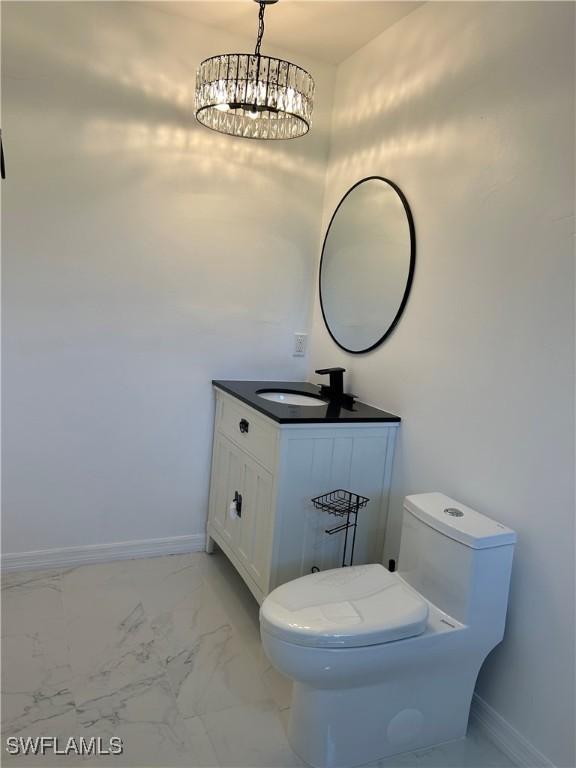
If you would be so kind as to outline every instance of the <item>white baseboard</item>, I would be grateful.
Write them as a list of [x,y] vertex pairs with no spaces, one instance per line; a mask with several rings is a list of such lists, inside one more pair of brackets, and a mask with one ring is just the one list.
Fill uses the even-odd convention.
[[470,717],[487,738],[495,744],[513,763],[521,768],[555,768],[552,762],[546,757],[478,695],[474,694],[471,708]]
[[115,542],[107,544],[82,546],[4,554],[1,559],[2,571],[33,570],[68,567],[92,563],[99,563],[116,560],[166,555],[181,554],[205,550],[205,534],[196,534],[183,536],[155,539]]

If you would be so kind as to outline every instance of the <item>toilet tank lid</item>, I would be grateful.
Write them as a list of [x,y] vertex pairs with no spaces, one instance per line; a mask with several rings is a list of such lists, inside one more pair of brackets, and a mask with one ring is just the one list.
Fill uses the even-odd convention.
[[432,492],[405,496],[404,507],[421,521],[447,536],[465,545],[475,549],[491,548],[514,544],[516,540],[516,533],[512,530],[463,504],[439,492]]

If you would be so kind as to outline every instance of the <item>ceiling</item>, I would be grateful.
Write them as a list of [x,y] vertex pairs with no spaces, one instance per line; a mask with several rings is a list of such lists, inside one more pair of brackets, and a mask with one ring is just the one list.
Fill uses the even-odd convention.
[[[379,34],[423,3],[410,0],[283,0],[267,9],[263,53],[267,43],[331,64],[338,64]],[[256,37],[258,8],[252,0],[158,0],[154,4],[171,13],[185,16],[191,20],[244,36]]]

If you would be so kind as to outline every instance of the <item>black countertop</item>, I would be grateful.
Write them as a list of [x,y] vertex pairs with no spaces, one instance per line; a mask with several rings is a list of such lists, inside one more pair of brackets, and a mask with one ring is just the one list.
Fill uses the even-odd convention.
[[266,400],[258,396],[258,391],[279,391],[319,396],[319,387],[307,382],[297,382],[213,380],[213,386],[235,397],[266,416],[281,424],[342,423],[355,423],[376,422],[399,423],[401,418],[358,401],[354,402],[351,408],[319,399],[319,406],[309,406],[287,405]]

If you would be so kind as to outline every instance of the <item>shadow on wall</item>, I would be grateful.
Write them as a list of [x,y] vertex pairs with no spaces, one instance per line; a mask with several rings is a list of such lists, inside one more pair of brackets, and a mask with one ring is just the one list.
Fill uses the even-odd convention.
[[307,327],[319,237],[333,72],[329,66],[314,64],[320,88],[314,131],[302,140],[260,143],[220,135],[198,125],[192,112],[195,71],[200,60],[221,50],[252,49],[254,44],[167,13],[146,2],[17,2],[2,6],[3,106],[11,176],[3,197],[3,306],[4,488],[3,545],[8,553],[201,533],[205,527],[212,427],[211,378],[300,378],[305,362],[292,356],[293,333]]
[[[193,171],[196,176],[216,176],[220,182],[238,179],[247,170],[269,186],[279,174],[284,191],[291,175],[301,184],[303,179],[318,183],[324,173],[324,162],[317,150],[319,145],[327,142],[326,130],[317,126],[304,142],[255,142],[219,135],[197,125],[193,112],[195,73],[201,59],[220,50],[223,33],[215,30],[216,43],[206,35],[207,27],[199,28],[188,21],[182,24],[188,55],[182,59],[183,45],[173,45],[174,58],[167,57],[167,35],[164,26],[169,21],[169,35],[174,35],[174,19],[154,10],[136,13],[131,3],[114,3],[114,13],[92,6],[89,17],[81,4],[31,2],[26,9],[19,8],[16,22],[7,14],[11,36],[5,40],[5,78],[19,80],[19,88],[14,90],[13,103],[28,111],[33,110],[30,121],[35,130],[45,121],[68,115],[76,130],[61,137],[69,152],[106,162],[117,162],[113,156],[121,154],[123,163],[129,166],[131,153],[137,154],[143,150],[158,154],[161,162],[145,164],[147,171],[173,178],[176,186]],[[30,100],[26,83],[40,80],[47,71],[41,99]],[[251,50],[253,43],[233,40],[231,46]],[[61,22],[63,18],[73,31],[68,35]],[[50,10],[66,5],[65,13]],[[97,13],[101,22],[95,26],[92,19]],[[272,166],[278,174],[269,174]],[[142,57],[143,45],[148,54]]]
[[[487,47],[484,42],[486,10],[480,2],[471,15],[470,6],[460,9],[453,3],[439,4],[438,11],[444,15],[443,23],[436,27],[432,36],[426,28],[427,16],[416,13],[411,15],[411,25],[405,25],[399,44],[400,57],[395,50],[379,68],[365,68],[362,73],[364,98],[358,99],[356,92],[341,93],[334,112],[336,145],[329,176],[344,174],[357,166],[381,168],[396,157],[433,160],[440,171],[448,159],[452,164],[456,153],[463,165],[475,164],[481,136],[496,113],[508,108],[512,98],[516,109],[523,104],[528,122],[532,111],[541,113],[557,100],[557,93],[551,87],[545,70],[541,72],[541,84],[520,69],[514,74],[514,91],[510,92],[507,81],[501,86],[496,78],[487,90],[484,76],[487,69],[495,72],[510,66],[510,60],[522,60],[513,53],[527,48],[527,31],[523,28],[520,7],[516,29],[500,21],[500,16],[509,14],[508,2],[491,5],[493,35]],[[511,153],[509,147],[497,157],[487,159],[487,165],[507,163],[514,168],[514,160],[530,149],[528,141]],[[464,92],[469,110],[467,119],[462,120],[461,105]],[[374,136],[382,132],[382,117],[386,119],[386,133],[375,143]],[[503,167],[498,172],[505,182],[507,168]],[[536,48],[539,43],[533,31],[529,30]],[[347,103],[354,103],[354,109],[346,108]],[[466,174],[461,174],[464,190]],[[370,44],[363,50],[370,51]]]

